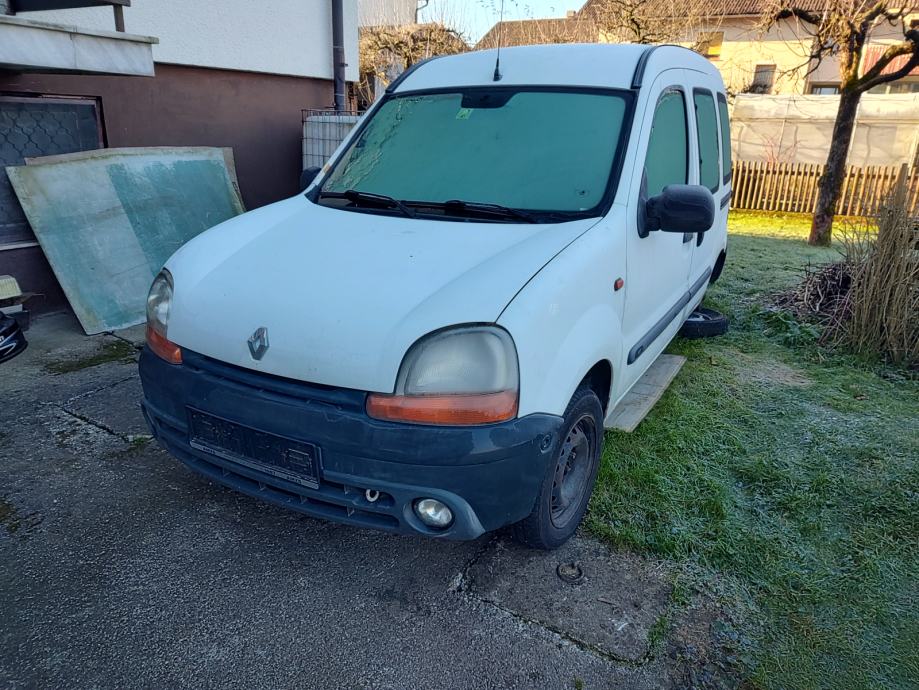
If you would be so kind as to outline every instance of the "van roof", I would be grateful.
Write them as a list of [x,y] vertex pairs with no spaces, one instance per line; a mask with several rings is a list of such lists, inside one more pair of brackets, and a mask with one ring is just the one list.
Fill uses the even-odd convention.
[[[417,64],[391,85],[388,92],[401,92],[467,86],[511,86],[528,85],[551,86],[580,86],[602,88],[629,89],[641,84],[640,73],[648,74],[671,68],[689,68],[720,76],[708,60],[691,50],[678,46],[652,46],[632,44],[554,44],[502,48],[500,52],[501,81],[493,80],[497,50],[492,49],[436,58]],[[638,84],[634,83],[637,69],[639,74]]]

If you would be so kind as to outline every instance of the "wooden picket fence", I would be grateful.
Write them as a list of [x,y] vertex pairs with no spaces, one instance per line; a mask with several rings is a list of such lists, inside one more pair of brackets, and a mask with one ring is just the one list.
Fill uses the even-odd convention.
[[[813,214],[817,197],[817,185],[825,166],[820,164],[744,161],[734,161],[733,168],[731,208],[738,209]],[[904,166],[848,166],[841,196],[837,208],[837,214],[845,216],[872,216],[887,197],[901,172],[908,176],[909,187],[908,202],[912,214],[919,214],[919,168],[915,167],[910,171]]]

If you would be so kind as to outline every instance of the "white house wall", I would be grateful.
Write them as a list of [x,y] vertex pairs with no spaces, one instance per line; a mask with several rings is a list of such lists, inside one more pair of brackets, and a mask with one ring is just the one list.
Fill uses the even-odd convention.
[[785,21],[779,22],[763,34],[756,26],[756,21],[748,18],[738,19],[724,19],[715,30],[724,31],[723,43],[720,58],[713,62],[718,67],[729,90],[739,92],[751,85],[756,65],[761,64],[771,64],[776,66],[774,93],[803,93],[809,54],[807,44],[802,43],[793,23]]
[[[128,33],[156,36],[160,42],[154,48],[155,62],[328,79],[332,79],[331,0],[274,0],[259,2],[251,0],[133,0],[132,5],[124,10],[125,28]],[[90,8],[27,13],[18,16],[35,20],[76,25],[83,28],[113,30],[114,23],[112,7]],[[358,0],[343,0],[345,37],[346,80],[358,80],[357,22],[358,18]]]
[[358,21],[360,26],[402,25],[414,23],[417,4],[416,0],[358,0]]

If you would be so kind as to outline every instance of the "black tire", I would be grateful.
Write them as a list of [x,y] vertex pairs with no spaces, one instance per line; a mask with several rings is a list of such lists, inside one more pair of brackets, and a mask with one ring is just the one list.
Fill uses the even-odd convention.
[[726,316],[709,308],[699,307],[693,311],[684,323],[678,334],[683,337],[689,339],[709,338],[725,334],[729,328],[729,322]]
[[0,312],[0,363],[7,361],[18,355],[25,350],[27,346],[27,342],[23,333],[17,321]]
[[596,393],[587,387],[579,387],[567,407],[555,449],[533,509],[529,516],[514,526],[514,539],[528,546],[546,550],[554,549],[562,545],[574,534],[586,511],[599,468],[603,438],[603,410]]
[[713,284],[721,277],[726,260],[726,251],[721,251],[713,268],[713,270],[709,280],[709,284]]

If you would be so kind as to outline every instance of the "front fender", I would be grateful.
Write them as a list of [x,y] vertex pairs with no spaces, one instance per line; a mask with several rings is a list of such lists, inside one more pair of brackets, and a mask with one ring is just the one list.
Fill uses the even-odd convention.
[[601,223],[567,247],[539,272],[521,291],[504,311],[497,322],[511,333],[517,347],[520,371],[520,416],[538,412],[562,415],[578,385],[588,371],[600,361],[607,361],[613,371],[613,383],[609,398],[615,400],[617,366],[622,360],[621,314],[624,291],[615,292],[613,286],[617,276],[624,274],[624,256],[615,226]]

